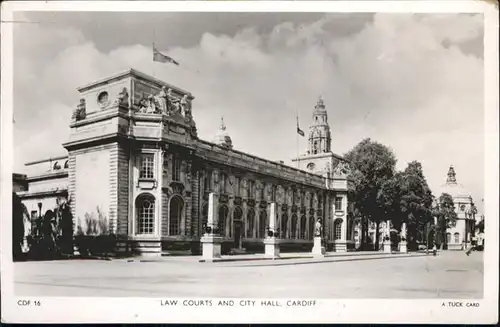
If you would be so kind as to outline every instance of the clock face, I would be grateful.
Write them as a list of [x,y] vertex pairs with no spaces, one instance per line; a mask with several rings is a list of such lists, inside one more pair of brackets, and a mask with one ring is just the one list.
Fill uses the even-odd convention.
[[315,164],[311,162],[311,164],[310,162],[307,166],[307,169],[312,170],[314,170],[315,166]]
[[99,93],[97,99],[98,104],[102,107],[106,106],[107,105],[109,100],[109,96],[107,92],[104,91],[104,92]]

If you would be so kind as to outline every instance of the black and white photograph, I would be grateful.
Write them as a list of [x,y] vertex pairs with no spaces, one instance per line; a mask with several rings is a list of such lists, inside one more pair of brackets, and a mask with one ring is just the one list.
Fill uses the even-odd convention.
[[24,3],[13,1],[2,7],[2,322],[182,322],[433,322],[496,323],[498,318],[498,9],[492,1],[464,1],[460,7],[407,3],[409,10],[392,2],[336,2],[308,5],[300,2],[158,2],[110,4]]

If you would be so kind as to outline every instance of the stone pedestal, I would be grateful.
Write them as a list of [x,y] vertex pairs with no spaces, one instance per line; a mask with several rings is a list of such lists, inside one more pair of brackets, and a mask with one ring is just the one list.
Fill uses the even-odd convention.
[[265,250],[265,257],[268,258],[276,259],[280,257],[280,253],[279,240],[278,240],[274,237],[269,237],[264,240]]
[[383,249],[385,253],[389,253],[393,252],[391,250],[391,242],[389,241],[384,241],[383,244]]
[[314,256],[324,256],[326,251],[324,247],[322,247],[321,242],[321,237],[314,237],[314,244],[312,250],[313,257]]
[[403,253],[407,253],[408,252],[407,247],[407,242],[405,241],[401,241],[399,244],[399,252]]
[[221,258],[221,251],[222,237],[211,234],[206,234],[201,238],[202,248],[202,259],[207,262],[211,262],[215,259]]

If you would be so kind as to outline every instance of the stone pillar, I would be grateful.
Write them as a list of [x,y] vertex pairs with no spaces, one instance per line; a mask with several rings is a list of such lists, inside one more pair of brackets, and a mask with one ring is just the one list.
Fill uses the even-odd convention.
[[406,234],[407,236],[406,223],[403,223],[401,227],[401,240],[399,246],[399,251],[402,253],[406,253],[408,252],[407,247]]
[[[384,235],[383,248],[385,253],[389,253],[393,252],[391,250],[390,231],[390,220],[387,220],[386,222],[386,226]],[[385,240],[386,237],[388,237],[388,240]]]
[[276,221],[277,216],[276,203],[272,202],[269,206],[269,226],[266,237],[264,241],[265,247],[265,257],[275,259],[279,258],[280,256],[279,240],[276,237],[278,236],[277,229]]
[[217,230],[218,208],[218,194],[210,193],[209,196],[208,211],[208,215],[207,230],[201,239],[202,247],[202,260],[199,261],[208,262],[212,262],[216,259],[221,258],[221,248],[222,238]]

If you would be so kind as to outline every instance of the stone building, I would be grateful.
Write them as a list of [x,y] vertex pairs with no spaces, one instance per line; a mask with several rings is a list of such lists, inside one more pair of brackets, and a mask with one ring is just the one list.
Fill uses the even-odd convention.
[[471,195],[463,185],[457,182],[455,170],[453,166],[450,166],[445,184],[441,186],[439,196],[443,193],[449,194],[453,199],[457,216],[456,224],[447,230],[447,245],[449,250],[462,250],[470,246],[472,237],[474,232],[474,228],[476,217],[479,218],[479,216],[473,202]]
[[298,159],[299,169],[244,153],[236,150],[223,122],[211,142],[198,138],[192,110],[193,94],[132,69],[125,72],[100,80],[79,88],[80,100],[70,123],[70,139],[63,144],[68,156],[28,164],[28,168],[39,170],[27,175],[28,190],[19,193],[31,213],[41,212],[40,203],[45,208],[56,205],[57,201],[69,200],[76,227],[85,224],[85,216],[100,211],[108,220],[110,232],[118,236],[117,252],[133,249],[138,252],[156,254],[174,249],[190,249],[194,254],[200,251],[200,241],[208,215],[208,195],[212,192],[219,194],[218,219],[219,229],[224,240],[223,251],[233,249],[262,250],[268,224],[270,203],[277,203],[277,219],[284,250],[311,250],[315,220],[322,219],[325,243],[330,250],[345,251],[351,243],[348,236],[347,203],[347,175],[350,169],[344,160],[330,151],[331,137],[324,104],[321,99],[313,110],[313,122],[309,134],[309,151]]

